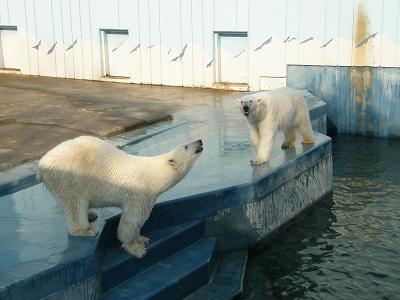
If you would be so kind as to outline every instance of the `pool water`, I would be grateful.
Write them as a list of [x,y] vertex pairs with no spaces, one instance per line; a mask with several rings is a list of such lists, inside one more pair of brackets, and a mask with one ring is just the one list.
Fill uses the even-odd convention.
[[334,190],[333,195],[323,200],[303,217],[285,231],[267,247],[249,256],[243,299],[400,299],[400,141],[387,141],[362,137],[346,136],[337,136],[333,142],[333,156]]

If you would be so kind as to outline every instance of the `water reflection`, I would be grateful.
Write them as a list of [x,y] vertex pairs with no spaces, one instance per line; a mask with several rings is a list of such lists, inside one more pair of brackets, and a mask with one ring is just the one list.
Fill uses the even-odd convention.
[[332,197],[324,201],[272,242],[270,246],[252,256],[248,264],[244,299],[266,299],[272,295],[280,299],[397,299],[400,292],[400,240],[398,234],[400,223],[400,171],[400,141],[388,141],[347,136],[340,136],[333,142],[334,182],[334,192]]

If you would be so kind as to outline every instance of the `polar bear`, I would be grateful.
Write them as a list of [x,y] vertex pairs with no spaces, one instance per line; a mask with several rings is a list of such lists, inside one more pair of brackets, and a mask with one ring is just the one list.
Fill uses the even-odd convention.
[[297,130],[302,137],[302,144],[313,144],[314,140],[307,103],[299,92],[293,89],[286,87],[273,90],[253,93],[236,100],[238,106],[241,112],[247,118],[252,143],[256,151],[256,158],[250,161],[251,165],[263,164],[269,160],[275,135],[278,130],[282,130],[285,137],[281,148],[290,148],[295,146],[296,132]]
[[190,170],[203,149],[203,142],[199,140],[186,145],[180,146],[167,153],[152,157],[144,157],[131,155],[98,138],[87,136],[82,136],[77,138],[63,142],[44,155],[39,162],[37,176],[60,203],[64,210],[67,221],[69,233],[76,236],[92,236],[97,234],[96,230],[88,221],[88,208],[120,207],[122,211],[117,233],[124,249],[138,258],[143,257],[146,251],[145,246],[150,240],[140,234],[140,229],[148,218],[158,196],[179,182]]

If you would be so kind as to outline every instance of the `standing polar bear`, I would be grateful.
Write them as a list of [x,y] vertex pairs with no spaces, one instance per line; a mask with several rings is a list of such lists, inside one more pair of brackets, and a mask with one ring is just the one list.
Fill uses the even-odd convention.
[[297,130],[302,137],[302,144],[314,144],[313,132],[310,121],[309,112],[306,102],[299,92],[290,88],[285,87],[276,89],[271,91],[259,92],[247,95],[237,100],[237,105],[246,118],[249,126],[251,140],[256,151],[256,155],[255,159],[250,161],[252,165],[263,164],[269,160],[275,135],[278,130],[283,130],[285,138],[281,148],[290,148],[295,146],[296,132]]
[[130,155],[95,137],[83,136],[63,142],[44,155],[39,162],[37,177],[42,180],[45,185],[64,208],[70,234],[80,236],[92,236],[97,234],[96,230],[88,221],[88,209],[103,207],[120,207],[122,212],[117,232],[123,248],[135,256],[140,258],[146,253],[145,246],[150,240],[140,234],[140,229],[148,218],[158,196],[179,182],[190,170],[203,149],[203,144],[200,140],[178,147],[167,153],[152,157],[145,157]]

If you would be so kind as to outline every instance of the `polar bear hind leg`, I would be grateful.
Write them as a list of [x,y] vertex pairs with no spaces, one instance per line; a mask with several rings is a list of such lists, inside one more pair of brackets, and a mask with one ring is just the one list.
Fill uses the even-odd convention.
[[312,128],[310,122],[311,121],[304,121],[299,124],[299,131],[302,137],[302,144],[314,144],[314,140]]
[[96,228],[92,225],[89,224],[88,217],[88,205],[87,201],[82,200],[78,200],[72,201],[68,203],[69,205],[65,207],[65,213],[67,220],[69,231],[70,234],[74,236],[94,236],[98,233]]
[[281,144],[281,148],[291,148],[295,147],[295,143],[296,135],[295,130],[294,128],[290,128],[285,130],[284,131],[284,136],[285,136],[282,146]]

